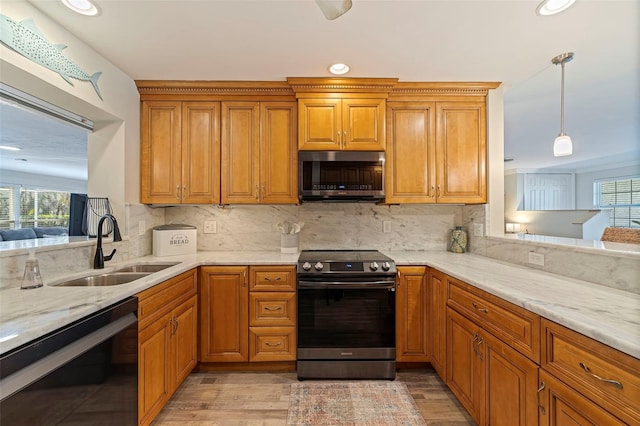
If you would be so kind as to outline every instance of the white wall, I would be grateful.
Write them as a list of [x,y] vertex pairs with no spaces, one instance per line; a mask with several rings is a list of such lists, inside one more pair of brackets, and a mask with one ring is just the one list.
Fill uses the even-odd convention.
[[15,171],[2,171],[2,180],[3,184],[16,185],[23,185],[38,188],[43,188],[54,190],[65,191],[79,193],[87,193],[87,181],[83,180],[70,179],[61,177],[43,175],[32,173],[27,173]]
[[[89,74],[99,71],[103,73],[98,82],[104,101],[99,98],[89,82],[73,80],[73,86],[64,81],[58,74],[28,59],[4,45],[0,45],[0,81],[25,92],[93,120],[95,124],[95,132],[88,135],[89,176],[88,191],[90,195],[108,197],[112,202],[116,215],[123,215],[125,202],[139,202],[139,96],[133,80],[93,50],[24,0],[0,2],[0,12],[16,21],[32,18],[36,26],[52,44],[63,44],[68,46],[62,53]],[[91,18],[87,18],[87,25],[91,25]]]

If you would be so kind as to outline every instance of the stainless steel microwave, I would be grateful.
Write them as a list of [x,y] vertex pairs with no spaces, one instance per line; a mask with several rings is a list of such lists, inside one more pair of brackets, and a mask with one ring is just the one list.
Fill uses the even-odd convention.
[[385,199],[384,182],[384,172],[385,152],[330,151],[299,151],[299,197],[301,201],[376,201]]

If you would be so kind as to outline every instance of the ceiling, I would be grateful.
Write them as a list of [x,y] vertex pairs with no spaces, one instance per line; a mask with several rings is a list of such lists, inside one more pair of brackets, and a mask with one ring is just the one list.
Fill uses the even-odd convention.
[[[57,0],[28,0],[135,80],[284,80],[288,77],[330,76],[326,67],[335,62],[347,62],[352,70],[346,77],[395,77],[403,81],[503,81],[505,92],[505,157],[515,157],[504,168],[579,167],[620,159],[640,158],[640,60],[640,2],[636,0],[578,0],[569,10],[554,16],[542,17],[534,13],[539,0],[412,0],[354,0],[351,10],[334,21],[327,21],[313,0],[118,0],[95,0],[102,12],[97,18],[74,14]],[[574,139],[574,156],[555,158],[552,154],[552,143],[560,128],[560,67],[550,63],[554,56],[568,51],[575,52],[575,59],[566,65],[565,131]]]

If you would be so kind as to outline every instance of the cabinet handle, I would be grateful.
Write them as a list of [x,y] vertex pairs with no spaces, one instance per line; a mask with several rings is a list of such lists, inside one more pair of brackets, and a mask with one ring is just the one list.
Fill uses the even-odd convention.
[[546,411],[544,407],[540,403],[540,393],[544,390],[546,386],[544,382],[541,382],[541,384],[537,391],[537,404],[541,413],[544,414],[545,414]]
[[342,145],[341,132],[339,131],[338,130],[337,135],[338,143],[339,147],[342,147]]
[[439,198],[441,196],[440,189],[440,185],[437,185],[436,192],[436,196]]
[[483,338],[480,338],[476,344],[476,345],[478,349],[477,353],[481,361],[482,359],[483,361],[483,355],[481,351],[480,350],[480,345],[484,344],[483,343]]
[[435,199],[436,195],[436,193],[435,186],[432,186],[431,189],[431,198]]
[[256,185],[256,192],[255,197],[257,201],[259,198],[259,194],[260,190],[259,185]]
[[175,317],[174,315],[170,320],[171,328],[171,334],[172,336],[176,334],[178,326],[178,322]]
[[182,197],[185,197],[186,191],[186,186],[183,186],[182,189]]
[[[275,281],[279,281],[282,279],[280,278],[282,277],[278,276],[273,280]],[[269,281],[268,282],[272,280],[268,277],[265,277],[265,281]]]
[[592,377],[598,380],[612,385],[620,389],[623,389],[623,384],[618,381],[601,377],[591,372],[590,368],[582,362],[580,362],[579,365],[584,371]]
[[473,341],[472,339],[472,344],[475,355],[478,356],[479,354],[476,345],[477,340],[478,342],[479,336],[477,333],[474,336]]
[[243,287],[246,287],[247,281],[246,283],[247,279],[247,274],[246,270],[244,271],[243,272],[243,284],[242,282]]
[[176,194],[176,199],[180,200],[180,185],[176,185],[176,191],[175,196]]
[[282,309],[282,307],[280,306],[273,307],[269,306],[267,306],[266,305],[265,310],[270,311],[278,311]]
[[272,347],[276,347],[281,345],[281,342],[272,343],[270,342],[265,342],[265,345],[268,346]]
[[488,314],[488,310],[487,309],[483,307],[479,307],[475,302],[472,302],[472,306],[477,310],[483,313]]

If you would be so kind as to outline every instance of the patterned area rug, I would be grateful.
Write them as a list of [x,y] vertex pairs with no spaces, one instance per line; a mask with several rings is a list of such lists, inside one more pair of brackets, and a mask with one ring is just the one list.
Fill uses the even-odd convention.
[[404,383],[395,381],[358,381],[356,382],[315,382],[293,383],[291,387],[291,391],[287,425],[360,426],[415,426],[426,425]]

